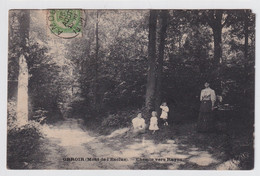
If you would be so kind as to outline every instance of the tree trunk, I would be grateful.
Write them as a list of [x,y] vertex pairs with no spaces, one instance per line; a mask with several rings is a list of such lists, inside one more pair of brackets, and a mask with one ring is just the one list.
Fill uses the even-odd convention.
[[28,50],[27,43],[29,39],[29,35],[30,19],[30,11],[28,10],[21,10],[21,15],[19,19],[20,29],[20,46],[22,47],[22,51],[21,56],[22,54],[26,55],[26,53]]
[[94,109],[97,110],[97,82],[98,72],[97,74],[98,70],[98,62],[99,48],[99,44],[98,29],[98,20],[99,16],[98,11],[97,9],[96,20],[96,28],[95,32],[96,40],[96,51],[95,55],[94,68],[94,88],[93,92],[94,96]]
[[245,63],[247,63],[248,53],[248,32],[249,34],[248,27],[248,19],[249,21],[248,16],[247,10],[245,10],[244,15],[244,35],[245,39],[244,44],[244,53]]
[[213,62],[215,66],[217,66],[221,63],[222,51],[221,45],[222,41],[221,37],[222,29],[220,28],[215,28],[214,30],[213,28],[214,44],[214,60]]
[[148,73],[147,77],[146,94],[145,102],[146,112],[149,113],[156,107],[154,105],[155,91],[156,75],[155,70],[156,72],[156,36],[157,18],[157,11],[155,10],[150,10],[149,27],[149,34],[148,53]]
[[220,65],[222,61],[222,29],[224,25],[225,21],[222,25],[222,18],[223,12],[224,11],[220,10],[209,11],[209,20],[208,22],[213,31],[214,47],[214,58],[212,62],[213,64],[213,71],[209,74],[211,75],[210,78],[214,83],[214,87],[215,91],[219,94],[221,91],[221,86],[220,69]]
[[28,122],[29,117],[31,113],[29,110],[29,104],[28,99],[29,101],[28,88],[29,76],[27,62],[26,60],[28,56],[28,45],[29,37],[30,17],[30,11],[28,10],[22,10],[20,15],[18,19],[19,21],[19,28],[20,26],[19,33],[19,37],[20,41],[19,44],[21,48],[19,59],[19,73],[18,77],[17,104],[17,121],[19,126],[21,126],[27,124]]
[[160,109],[159,107],[161,103],[162,99],[162,81],[163,63],[164,55],[165,43],[165,39],[167,34],[166,33],[167,29],[168,11],[166,10],[162,10],[160,15],[162,22],[161,21],[160,39],[159,49],[158,64],[157,74],[156,91],[156,95],[155,108],[158,114]]
[[22,126],[27,124],[28,122],[28,69],[25,57],[23,56],[25,55],[21,55],[19,59],[19,69],[18,84],[17,103],[17,121],[19,126]]
[[214,41],[214,59],[213,63],[217,68],[222,61],[221,59],[222,57],[222,26],[222,22],[221,24],[222,18],[222,12],[217,10],[215,13],[214,22],[214,24],[212,25]]

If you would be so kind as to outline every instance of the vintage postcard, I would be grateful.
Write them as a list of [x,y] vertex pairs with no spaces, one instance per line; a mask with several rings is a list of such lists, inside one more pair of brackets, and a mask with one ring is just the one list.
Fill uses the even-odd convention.
[[128,10],[118,9],[108,10],[94,9],[90,10],[78,9],[9,9],[8,46],[8,104],[7,127],[7,169],[82,170],[249,170],[254,168],[254,137],[255,57],[255,14],[249,9],[238,9],[178,10],[170,9],[146,10],[136,9]]

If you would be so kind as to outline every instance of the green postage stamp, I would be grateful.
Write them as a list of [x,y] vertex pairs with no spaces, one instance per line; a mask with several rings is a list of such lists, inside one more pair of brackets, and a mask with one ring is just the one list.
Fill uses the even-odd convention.
[[47,10],[47,22],[49,30],[47,31],[50,32],[52,34],[62,38],[67,38],[67,39],[76,37],[81,36],[82,32],[82,25],[81,10],[77,9],[49,9],[51,10]]

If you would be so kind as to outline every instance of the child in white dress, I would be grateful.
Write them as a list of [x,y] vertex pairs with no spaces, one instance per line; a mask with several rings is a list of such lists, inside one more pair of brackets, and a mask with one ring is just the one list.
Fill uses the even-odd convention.
[[158,123],[157,114],[154,110],[152,113],[152,117],[150,119],[150,123],[149,130],[153,131],[152,134],[156,133],[154,132],[158,130],[159,130]]
[[169,109],[166,102],[163,102],[161,106],[159,107],[163,110],[162,111],[160,118],[162,118],[164,122],[164,126],[165,124],[167,127],[168,123],[168,121],[167,123]]
[[132,121],[134,132],[144,131],[145,129],[145,125],[146,127],[145,122],[146,121],[142,118],[142,114],[140,113],[138,113],[137,117],[135,117]]

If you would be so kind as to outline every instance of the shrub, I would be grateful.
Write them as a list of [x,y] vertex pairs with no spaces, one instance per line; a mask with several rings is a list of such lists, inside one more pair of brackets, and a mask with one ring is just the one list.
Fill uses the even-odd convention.
[[138,111],[136,110],[127,110],[125,111],[119,111],[118,113],[114,114],[109,114],[108,117],[103,120],[101,124],[100,131],[103,133],[108,133],[119,128],[127,127],[131,126],[131,120],[135,117],[136,117]]
[[14,128],[13,127],[15,126],[16,112],[16,101],[13,99],[12,99],[8,101],[7,108],[7,114],[8,112],[7,116],[8,114],[7,119],[7,123],[8,127],[7,125],[8,129]]
[[32,159],[32,155],[37,151],[38,153],[39,145],[39,139],[41,138],[41,134],[39,130],[39,128],[35,122],[31,122],[31,123],[21,127],[16,126],[11,129],[8,130],[7,139],[7,167],[11,169],[21,169],[27,166],[26,165],[25,163],[29,163]]
[[26,162],[28,165],[32,159],[32,155],[37,151],[38,153],[39,145],[39,139],[41,138],[40,125],[40,124],[34,121],[29,121],[27,125],[21,126],[21,127],[17,125],[16,120],[16,104],[15,100],[9,100],[8,103],[8,119],[7,124],[8,122],[7,135],[7,167],[11,169],[21,169],[26,167]]

